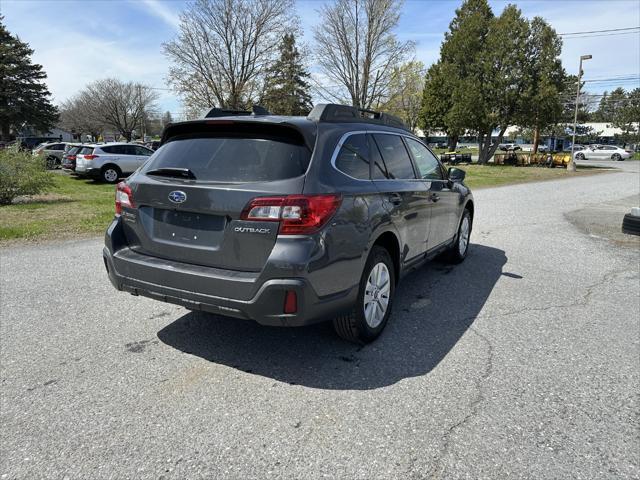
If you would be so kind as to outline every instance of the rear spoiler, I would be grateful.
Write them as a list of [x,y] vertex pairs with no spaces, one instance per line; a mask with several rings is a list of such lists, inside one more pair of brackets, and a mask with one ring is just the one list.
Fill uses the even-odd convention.
[[271,113],[265,108],[258,105],[253,105],[251,111],[237,110],[216,108],[212,108],[205,113],[204,118],[212,118],[234,116],[247,116],[251,115],[255,116],[260,115],[271,115]]
[[261,119],[253,118],[253,115],[239,115],[240,118],[232,118],[228,116],[216,118],[217,117],[173,123],[167,125],[162,133],[160,145],[165,144],[173,138],[179,136],[202,133],[209,133],[216,130],[227,130],[233,134],[237,134],[243,130],[250,132],[291,138],[292,134],[312,151],[315,144],[315,132],[306,131],[309,129],[303,129],[292,123],[268,121]]

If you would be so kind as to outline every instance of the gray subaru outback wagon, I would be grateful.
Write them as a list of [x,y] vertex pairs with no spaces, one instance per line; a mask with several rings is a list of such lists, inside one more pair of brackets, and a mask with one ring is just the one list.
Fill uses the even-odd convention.
[[170,124],[163,133],[161,146],[144,165],[116,188],[116,216],[106,232],[103,258],[111,283],[120,290],[207,312],[256,321],[267,326],[299,326],[332,319],[337,333],[350,341],[369,342],[380,334],[390,317],[395,289],[403,274],[441,253],[452,262],[461,262],[467,254],[474,212],[473,196],[463,182],[464,171],[444,168],[429,148],[394,116],[341,105],[317,105],[307,117],[274,116],[258,107],[253,113],[212,109],[203,119]]

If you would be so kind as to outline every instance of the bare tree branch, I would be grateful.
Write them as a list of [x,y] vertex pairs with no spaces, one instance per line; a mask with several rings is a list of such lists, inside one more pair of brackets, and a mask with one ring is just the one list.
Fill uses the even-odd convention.
[[294,7],[293,0],[197,0],[181,16],[180,32],[174,40],[163,45],[165,55],[174,63],[169,73],[169,83],[183,97],[187,110],[201,110],[213,106],[233,108],[242,108],[250,104],[260,90],[265,71],[277,53],[279,44],[284,34],[297,30],[297,19],[292,14]]
[[342,85],[351,99],[352,105],[363,108],[371,108],[379,105],[388,94],[394,68],[403,62],[414,47],[412,42],[399,42],[393,32],[398,23],[402,2],[398,0],[338,0],[333,4],[322,7],[320,13],[322,20],[320,26],[315,29],[314,36],[316,44],[316,59],[324,74],[333,81]]

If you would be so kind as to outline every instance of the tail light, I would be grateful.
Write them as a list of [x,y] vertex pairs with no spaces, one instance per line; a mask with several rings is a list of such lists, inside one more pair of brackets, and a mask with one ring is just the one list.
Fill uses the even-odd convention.
[[96,158],[98,158],[98,155],[90,154],[87,154],[83,155],[83,157],[85,160],[89,160],[90,161]]
[[240,219],[250,221],[269,221],[280,222],[279,234],[286,235],[309,234],[315,232],[329,220],[341,204],[341,195],[294,195],[274,197],[259,197],[251,200],[242,212]]
[[115,200],[115,210],[116,214],[122,214],[122,208],[125,207],[133,208],[134,204],[132,192],[131,188],[124,182],[119,182],[116,187]]

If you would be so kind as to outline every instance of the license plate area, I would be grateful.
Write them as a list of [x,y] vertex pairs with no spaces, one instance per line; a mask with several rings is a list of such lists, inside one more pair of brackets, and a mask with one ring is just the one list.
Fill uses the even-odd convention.
[[223,216],[175,210],[141,207],[140,211],[141,217],[147,217],[147,221],[151,219],[151,235],[154,240],[195,246],[210,247],[216,247],[221,243],[227,219]]

